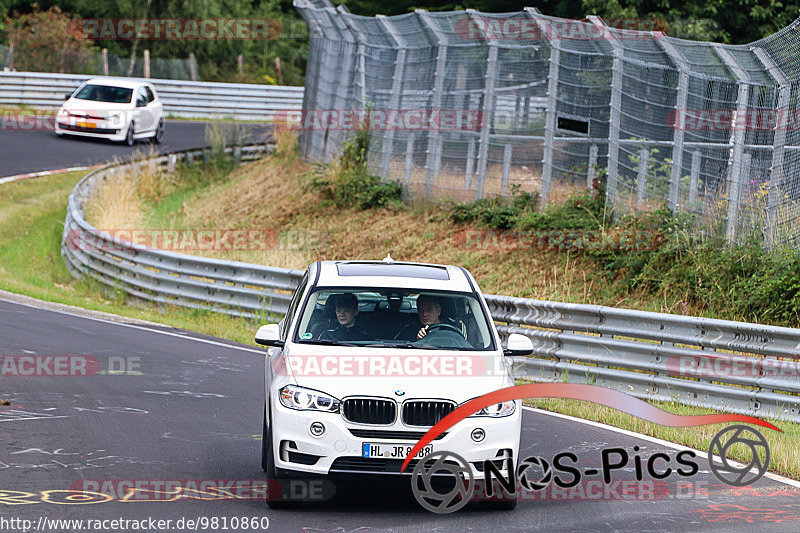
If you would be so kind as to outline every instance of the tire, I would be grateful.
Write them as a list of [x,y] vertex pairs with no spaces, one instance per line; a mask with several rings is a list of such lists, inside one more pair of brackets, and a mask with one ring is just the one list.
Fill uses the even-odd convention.
[[152,141],[156,144],[162,144],[164,139],[165,129],[165,124],[163,119],[164,118],[160,119],[155,133],[153,137],[152,136]]
[[[276,482],[282,482],[278,477],[276,468],[274,462],[274,457],[272,437],[271,424],[267,425],[267,405],[265,404],[263,421],[262,444],[262,468],[266,474],[266,480]],[[297,501],[267,498],[267,504],[272,509],[291,509],[298,508],[302,502]]]
[[134,124],[135,123],[131,122],[127,131],[126,136],[124,142],[127,146],[133,146],[135,142],[134,135]]

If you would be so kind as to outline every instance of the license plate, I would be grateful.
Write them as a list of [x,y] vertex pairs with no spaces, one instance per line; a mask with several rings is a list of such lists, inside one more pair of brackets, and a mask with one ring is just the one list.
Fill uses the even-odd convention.
[[[380,458],[405,459],[412,450],[413,445],[409,444],[375,443],[364,442],[362,448],[362,457],[367,458]],[[421,449],[417,454],[415,458],[421,458],[433,452],[433,445],[429,444]]]
[[77,122],[77,126],[79,127],[92,128],[96,128],[96,124],[91,122]]

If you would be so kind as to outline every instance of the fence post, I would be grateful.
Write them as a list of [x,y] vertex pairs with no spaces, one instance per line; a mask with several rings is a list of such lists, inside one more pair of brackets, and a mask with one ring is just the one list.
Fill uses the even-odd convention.
[[143,62],[144,78],[149,79],[150,77],[150,53],[148,49],[145,49],[143,53]]
[[[407,50],[406,43],[404,39],[395,29],[392,23],[383,15],[377,15],[377,19],[382,25],[391,38],[394,40],[396,48],[396,54],[389,108],[390,113],[399,110],[402,90]],[[391,158],[394,146],[395,129],[389,126],[386,131],[382,152],[380,170],[381,177],[386,178],[389,173]]]
[[589,14],[588,18],[595,26],[603,31],[603,36],[611,46],[613,51],[611,94],[609,110],[610,116],[609,120],[608,151],[608,166],[606,190],[606,205],[612,207],[616,204],[618,177],[619,139],[621,104],[623,57],[621,46],[600,17]]
[[406,144],[405,163],[405,170],[404,179],[405,183],[409,183],[410,181],[413,168],[413,162],[414,148],[415,134],[412,132],[410,132],[407,138]]
[[[538,9],[526,7],[525,11],[533,20],[539,29],[539,33],[548,41],[550,50],[547,95],[547,103],[544,133],[545,133],[542,166],[542,183],[540,193],[540,200],[543,204],[547,202],[552,185],[552,181],[554,157],[554,141],[557,117],[557,99],[560,57],[560,40],[549,38],[552,32],[542,20],[537,16],[542,14]],[[530,100],[526,99],[526,120]]]
[[238,54],[237,59],[237,68],[239,76],[243,76],[244,72],[243,63],[243,54]]
[[512,160],[512,155],[513,145],[507,143],[504,148],[504,153],[502,171],[501,186],[501,190],[504,190],[508,187],[509,181],[510,168]]
[[647,175],[647,171],[649,160],[649,150],[645,147],[641,147],[639,155],[639,164],[637,178],[637,207],[641,209],[644,205],[646,188]]
[[14,54],[15,48],[13,43],[12,41],[9,45],[8,63],[8,67],[10,71],[14,71],[15,70],[14,65]]
[[102,69],[104,77],[109,75],[108,53],[108,49],[107,48],[103,48],[101,52],[102,60]]
[[680,182],[683,164],[683,151],[685,127],[684,122],[688,97],[689,67],[687,61],[680,51],[669,41],[663,33],[653,32],[654,40],[671,59],[678,70],[678,81],[675,108],[672,160],[668,206],[670,210],[675,211],[678,207],[680,196]]
[[780,194],[784,187],[784,159],[789,107],[791,91],[791,87],[787,77],[767,53],[762,48],[755,47],[751,49],[765,67],[778,85],[777,112],[777,118],[774,131],[772,157],[770,171],[768,199],[765,226],[765,240],[768,247],[773,246],[777,241],[778,209]]
[[[447,37],[431,18],[427,10],[417,8],[416,12],[424,24],[435,36],[437,43],[437,51],[436,68],[434,78],[434,86],[432,92],[432,107],[431,112],[436,112],[441,110],[447,59]],[[426,199],[431,195],[433,183],[438,177],[441,161],[441,139],[439,130],[429,121],[428,142],[426,164],[426,173],[423,194]]]
[[468,142],[467,160],[466,164],[465,181],[465,188],[469,189],[472,185],[472,182],[474,173],[475,143],[474,138],[470,138]]
[[739,66],[732,54],[719,43],[713,43],[713,49],[726,66],[738,80],[738,85],[736,118],[731,125],[733,129],[733,149],[730,156],[731,177],[728,198],[726,241],[730,245],[736,241],[739,207],[743,178],[742,166],[744,151],[746,118],[749,95],[749,75],[743,68]]
[[592,191],[595,177],[596,177],[596,168],[598,156],[598,148],[597,144],[591,144],[589,148],[589,157],[587,171],[587,188]]
[[[483,94],[483,111],[476,174],[476,186],[474,199],[477,200],[483,197],[484,193],[486,174],[488,166],[489,138],[492,125],[494,120],[496,101],[495,89],[497,77],[497,67],[498,47],[494,38],[483,31],[484,24],[475,23],[482,33],[484,41],[488,43],[489,47],[488,57]],[[479,13],[472,9],[467,9],[470,19],[474,22]]]
[[688,203],[692,204],[697,201],[700,168],[702,157],[702,152],[699,150],[694,150],[692,157],[691,168],[690,187]]

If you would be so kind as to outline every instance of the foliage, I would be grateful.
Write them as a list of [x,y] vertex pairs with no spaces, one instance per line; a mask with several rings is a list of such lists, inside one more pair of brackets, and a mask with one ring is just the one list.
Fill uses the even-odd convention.
[[15,13],[15,17],[4,21],[4,31],[8,42],[13,44],[15,49],[15,68],[22,71],[29,70],[66,73],[81,73],[87,70],[93,54],[92,40],[84,37],[80,21],[76,18],[54,6],[43,12],[38,5],[33,4],[33,12],[24,14]]
[[472,222],[478,223],[479,225],[495,229],[507,229],[515,226],[520,218],[534,213],[539,203],[539,193],[529,193],[521,190],[518,185],[511,185],[511,191],[512,195],[510,199],[501,197],[484,198],[471,203],[451,204],[450,209],[450,219],[457,223]]
[[325,197],[341,208],[355,207],[359,209],[366,209],[393,206],[398,207],[402,205],[402,185],[397,181],[381,181],[379,177],[368,174],[366,166],[366,160],[369,143],[369,130],[365,128],[358,128],[355,133],[344,145],[342,153],[337,162],[331,165],[328,170],[329,179],[316,177],[311,181],[311,187],[321,191]]

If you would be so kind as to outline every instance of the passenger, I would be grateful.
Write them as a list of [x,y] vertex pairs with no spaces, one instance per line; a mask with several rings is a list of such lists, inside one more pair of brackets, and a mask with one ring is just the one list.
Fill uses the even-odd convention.
[[338,295],[332,295],[331,298],[335,298],[335,315],[338,325],[321,333],[319,337],[320,340],[347,341],[366,341],[374,338],[363,327],[355,323],[356,316],[358,315],[358,299],[351,293],[345,293]]
[[423,294],[416,299],[419,322],[405,325],[394,338],[398,340],[416,341],[422,338],[427,334],[430,327],[435,324],[445,323],[453,326],[460,330],[464,329],[455,321],[449,319],[441,320],[442,307],[440,302],[437,297]]

